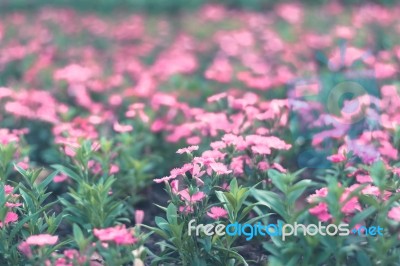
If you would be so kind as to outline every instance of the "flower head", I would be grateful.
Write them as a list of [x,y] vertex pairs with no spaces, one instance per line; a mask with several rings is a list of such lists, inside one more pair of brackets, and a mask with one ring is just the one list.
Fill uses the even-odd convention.
[[396,207],[393,207],[388,213],[388,218],[389,218],[396,221],[400,222],[400,206]]
[[35,245],[39,246],[50,245],[54,245],[58,240],[58,236],[53,236],[49,234],[41,234],[37,235],[34,235],[30,236],[26,239],[26,243],[29,245]]
[[199,149],[199,146],[195,145],[193,146],[191,146],[184,148],[179,149],[176,153],[181,154],[185,153],[190,154],[191,152]]
[[126,229],[125,225],[118,225],[120,226],[111,227],[103,229],[96,229],[96,227],[93,231],[94,234],[100,241],[113,242],[118,245],[128,245],[132,244],[136,242],[136,240],[133,236],[131,231],[127,229]]
[[218,220],[216,219],[222,218],[226,218],[227,216],[227,212],[224,208],[220,207],[212,207],[210,210],[210,212],[207,212],[207,215],[213,219]]

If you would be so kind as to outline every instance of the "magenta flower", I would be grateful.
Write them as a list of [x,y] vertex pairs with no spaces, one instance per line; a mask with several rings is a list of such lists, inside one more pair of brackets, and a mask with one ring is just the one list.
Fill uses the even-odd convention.
[[334,163],[338,163],[342,162],[346,160],[346,157],[344,155],[340,154],[336,154],[332,155],[326,158],[329,160]]
[[332,217],[329,213],[327,204],[325,203],[319,203],[318,205],[314,207],[309,209],[310,214],[311,214],[315,216],[321,221],[325,222],[331,219]]
[[58,183],[60,183],[66,181],[69,177],[67,175],[63,174],[60,174],[58,175],[53,178],[53,182]]

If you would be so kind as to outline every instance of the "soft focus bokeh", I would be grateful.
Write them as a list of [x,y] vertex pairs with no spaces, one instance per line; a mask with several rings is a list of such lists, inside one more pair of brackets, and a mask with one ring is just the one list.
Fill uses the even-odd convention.
[[[212,1],[156,0],[86,1],[2,0],[0,6],[0,186],[4,188],[0,195],[0,265],[336,265],[398,265],[400,258],[400,162],[400,92],[399,88],[400,38],[400,4],[393,0],[367,1],[279,1],[245,0]],[[284,242],[278,238],[258,236],[248,242],[242,237],[193,236],[188,233],[188,222],[192,219],[204,224],[253,223],[347,223],[351,228],[378,225],[384,228],[384,236],[292,236]]]

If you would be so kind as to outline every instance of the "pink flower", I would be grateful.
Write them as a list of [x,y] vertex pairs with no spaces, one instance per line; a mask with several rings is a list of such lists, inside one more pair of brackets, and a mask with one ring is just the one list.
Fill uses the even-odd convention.
[[358,174],[356,177],[357,182],[362,183],[372,183],[373,181],[370,175],[368,175]]
[[252,146],[251,150],[256,154],[265,155],[267,155],[271,153],[271,149],[268,146],[264,145],[255,145],[257,146]]
[[244,158],[241,156],[237,157],[232,158],[232,161],[230,165],[228,166],[234,171],[232,172],[236,175],[242,175],[244,172]]
[[358,201],[358,198],[354,197],[353,197],[342,206],[341,211],[345,214],[350,214],[355,212],[356,210],[361,211],[361,206]]
[[295,4],[291,3],[283,3],[285,4],[280,4],[277,8],[276,13],[281,17],[287,21],[292,24],[296,24],[301,22],[303,18],[303,11],[301,7]]
[[199,149],[199,146],[195,145],[196,146],[191,146],[184,148],[179,149],[176,153],[181,154],[185,153],[190,154],[191,152]]
[[170,184],[172,192],[175,194],[178,194],[179,190],[178,192],[179,188],[179,181],[177,180],[173,180]]
[[62,174],[58,175],[53,178],[53,182],[58,183],[63,182],[68,179],[68,176],[64,175],[65,174]]
[[269,169],[269,165],[268,162],[264,161],[262,161],[258,163],[257,168],[262,171],[267,171],[265,170]]
[[[5,219],[4,224],[7,224],[12,222],[16,222],[18,219],[18,215],[16,213],[12,212],[7,212]],[[3,227],[3,224],[0,220],[0,227]]]
[[40,246],[49,245],[54,245],[58,240],[58,236],[54,236],[47,234],[42,234],[38,235],[34,235],[30,236],[26,239],[26,243],[29,245],[36,245]]
[[179,208],[179,212],[186,214],[193,213],[194,210],[192,206],[188,205],[184,206],[180,206]]
[[129,132],[133,130],[133,127],[130,125],[124,125],[120,124],[117,122],[115,122],[113,126],[113,128],[116,132],[123,133]]
[[224,93],[220,93],[209,97],[207,98],[207,102],[211,103],[212,102],[218,101],[226,97],[227,97],[227,93],[225,91]]
[[25,256],[29,258],[32,257],[32,252],[29,244],[25,242],[21,242],[18,246],[18,250],[20,250]]
[[400,222],[400,206],[396,207],[394,207],[390,210],[388,214],[388,218],[389,218],[396,221]]
[[195,193],[192,195],[189,194],[188,189],[186,189],[179,192],[181,199],[191,203],[195,202],[200,201],[204,198],[205,198],[205,194],[204,193],[200,191],[200,192]]
[[118,173],[119,171],[120,170],[118,165],[114,164],[112,164],[110,170],[109,169],[109,174],[112,174],[110,175]]
[[211,163],[210,166],[213,171],[217,174],[220,175],[224,174],[228,174],[232,172],[231,170],[228,170],[226,166],[222,163]]
[[324,222],[329,221],[327,220],[331,219],[331,216],[328,211],[328,207],[326,203],[319,203],[318,205],[310,209],[309,210],[310,214],[314,215],[315,216],[320,220]]
[[332,155],[326,158],[329,160],[334,163],[338,163],[342,162],[346,160],[346,157],[344,155],[340,154],[336,154]]
[[278,163],[273,163],[272,166],[272,168],[274,168],[283,173],[287,173],[287,170],[282,166]]
[[66,155],[71,157],[75,157],[76,153],[76,150],[73,148],[69,146],[65,146],[64,151]]
[[196,145],[201,143],[201,138],[197,136],[193,136],[193,137],[186,138],[188,139],[186,140],[189,145]]
[[328,194],[328,189],[325,187],[324,187],[320,189],[315,191],[315,194],[310,195],[307,199],[307,200],[309,203],[313,203],[318,202],[316,201],[320,198],[325,198]]
[[135,213],[135,221],[137,225],[138,225],[142,224],[144,217],[144,211],[142,210],[136,210]]
[[358,198],[353,196],[350,200],[349,197],[351,193],[354,189],[358,187],[358,185],[355,185],[349,188],[346,188],[345,192],[341,195],[340,200],[341,203],[345,203],[344,204],[341,209],[341,211],[345,214],[350,214],[355,212],[356,210],[361,211],[361,206],[358,200]]
[[227,216],[227,212],[224,208],[220,207],[212,207],[210,210],[210,212],[207,212],[207,215],[213,219],[218,220],[216,219],[222,218],[226,218]]
[[122,104],[123,100],[121,96],[117,94],[113,94],[115,95],[111,95],[109,99],[109,101],[110,105],[114,106],[118,106]]
[[126,229],[125,225],[118,225],[118,226],[106,228],[104,229],[96,229],[96,227],[93,231],[94,235],[101,241],[112,242],[116,243],[118,245],[128,245],[132,244],[136,242],[136,240],[133,236],[131,231],[127,229]]
[[5,185],[4,187],[4,191],[6,195],[11,194],[13,191],[14,189],[15,188],[9,185]]
[[157,179],[153,179],[154,182],[158,183],[167,182],[172,179],[176,178],[176,176],[167,176]]
[[393,173],[399,176],[400,176],[400,168],[393,168],[392,171]]
[[11,208],[22,206],[22,203],[18,203],[6,202],[5,205],[6,207]]

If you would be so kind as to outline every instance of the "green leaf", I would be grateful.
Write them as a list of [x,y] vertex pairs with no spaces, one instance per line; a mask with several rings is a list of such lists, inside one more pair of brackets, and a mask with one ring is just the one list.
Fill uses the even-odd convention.
[[81,229],[77,224],[73,224],[73,234],[74,238],[78,245],[84,241],[84,237],[83,233]]
[[278,214],[286,221],[288,220],[288,216],[285,210],[285,207],[281,198],[275,193],[270,191],[254,189],[252,194],[255,199],[264,204],[274,211]]
[[230,183],[230,191],[234,193],[235,194],[238,189],[238,184],[236,178],[233,178]]
[[176,206],[172,203],[170,203],[167,208],[167,219],[170,224],[177,224],[177,210]]
[[376,161],[371,167],[370,175],[373,180],[374,184],[382,190],[383,190],[386,182],[386,175],[387,173],[386,168],[383,162],[381,161]]
[[352,228],[357,224],[364,220],[370,216],[375,213],[376,209],[376,208],[372,206],[363,210],[363,211],[356,214],[351,221],[349,227]]
[[54,178],[59,172],[58,171],[54,171],[54,172],[44,179],[38,186],[39,191],[41,191],[45,189],[48,185]]
[[53,168],[65,174],[70,177],[74,180],[78,182],[81,180],[81,177],[75,172],[71,169],[62,165],[55,164],[57,165],[51,165]]
[[158,227],[164,231],[169,231],[169,225],[168,221],[161,217],[157,216],[155,217],[155,221]]
[[268,176],[271,180],[274,185],[281,191],[285,193],[286,193],[286,185],[284,182],[283,178],[283,174],[274,169],[269,169],[268,172]]
[[157,234],[166,240],[170,240],[170,239],[169,235],[162,230],[158,228],[154,227],[151,227],[143,224],[140,226],[148,229],[153,232]]
[[247,262],[246,261],[240,254],[233,250],[232,250],[222,247],[215,245],[214,247],[217,249],[222,250],[228,253],[239,260],[244,266],[248,266]]
[[317,183],[310,181],[312,180],[305,179],[298,182],[294,185],[289,188],[288,190],[287,197],[288,205],[290,206],[294,205],[298,198],[303,194],[305,190],[311,186],[316,184]]
[[359,250],[357,253],[356,258],[359,265],[368,266],[372,266],[371,260],[370,259],[366,253],[362,250]]

